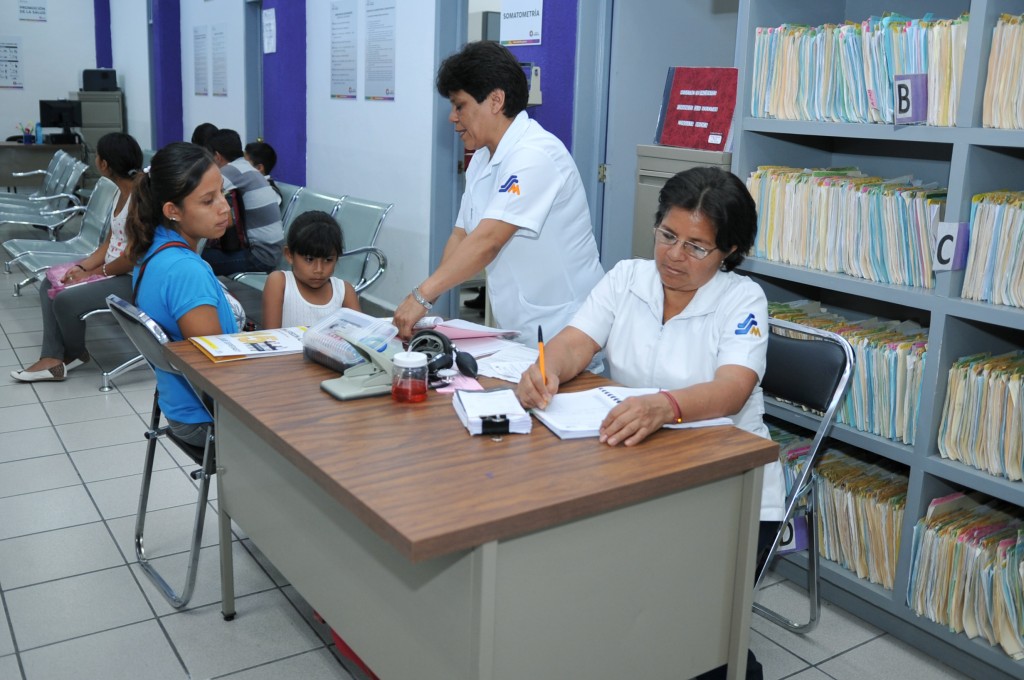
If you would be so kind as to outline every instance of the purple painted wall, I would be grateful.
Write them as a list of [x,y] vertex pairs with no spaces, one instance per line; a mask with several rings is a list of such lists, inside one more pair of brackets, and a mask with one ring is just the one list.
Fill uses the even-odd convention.
[[305,185],[306,179],[307,110],[306,43],[306,3],[293,0],[264,0],[263,9],[276,9],[277,52],[263,55],[263,76],[264,140],[274,148],[278,156],[277,164],[272,173],[273,178],[292,184]]
[[109,68],[113,66],[112,58],[111,13],[109,0],[94,0],[94,26],[96,57],[96,68]]
[[528,114],[550,132],[555,135],[571,150],[574,97],[574,81],[577,27],[577,16],[578,0],[548,0],[544,5],[542,25],[542,44],[538,46],[509,46],[510,51],[522,62],[531,62],[541,67],[541,87],[544,104],[528,108]]
[[171,142],[183,140],[182,68],[180,26],[180,0],[153,0],[150,50],[151,90],[153,94],[154,136],[157,150]]

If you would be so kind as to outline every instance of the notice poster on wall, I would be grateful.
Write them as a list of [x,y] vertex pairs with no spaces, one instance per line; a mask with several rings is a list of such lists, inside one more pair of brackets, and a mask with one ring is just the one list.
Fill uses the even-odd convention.
[[20,21],[47,22],[47,5],[46,0],[19,0],[18,17]]
[[365,63],[366,72],[365,83],[366,91],[365,100],[395,101],[396,27],[396,10],[397,0],[365,0]]
[[500,34],[500,43],[507,46],[520,45],[541,45],[541,37],[543,6],[543,0],[502,0],[501,7]]
[[331,99],[356,99],[358,95],[357,88],[357,59],[358,49],[356,0],[334,0],[331,4],[331,43],[330,47],[331,61],[331,72],[330,95]]
[[735,106],[738,70],[732,67],[669,67],[655,143],[663,145],[715,151],[730,151],[729,140]]
[[227,23],[222,23],[211,26],[211,41],[212,83],[212,94],[216,97],[226,97],[228,92],[227,45]]
[[194,26],[193,31],[193,56],[194,90],[195,96],[209,96],[209,35],[207,26]]
[[276,53],[276,8],[271,8],[262,10],[262,22],[263,54],[271,54]]
[[0,88],[17,89],[24,89],[24,84],[21,71],[21,37],[0,37]]

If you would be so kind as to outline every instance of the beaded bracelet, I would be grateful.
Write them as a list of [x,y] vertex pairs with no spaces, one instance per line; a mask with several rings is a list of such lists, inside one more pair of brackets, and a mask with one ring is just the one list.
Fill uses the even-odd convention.
[[672,408],[674,415],[674,421],[677,425],[683,423],[683,420],[680,405],[673,395],[669,392],[665,390],[660,390],[659,393],[665,396]]

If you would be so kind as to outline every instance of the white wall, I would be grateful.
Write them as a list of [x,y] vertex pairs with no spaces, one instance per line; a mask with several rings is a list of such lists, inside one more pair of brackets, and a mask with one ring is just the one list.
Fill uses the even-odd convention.
[[[244,19],[245,3],[238,0],[180,0],[181,34],[183,123],[183,133],[186,140],[190,138],[194,127],[203,122],[210,122],[220,128],[229,128],[237,131],[244,143],[249,137],[245,123]],[[195,96],[194,59],[194,27],[206,26],[209,43],[212,48],[212,27],[216,24],[227,24],[227,96],[213,96],[213,68],[212,49],[208,50],[209,94],[204,96]]]
[[[431,160],[433,152],[432,107],[437,96],[433,88],[434,61],[435,0],[398,3],[396,35],[396,101],[330,100],[330,0],[307,0],[307,186],[321,191],[395,202],[377,242],[387,254],[390,266],[383,280],[372,289],[369,299],[392,308],[428,275]],[[364,54],[359,53],[358,69],[361,78],[364,71]],[[360,2],[359,31],[365,24]],[[365,90],[362,79],[359,84],[360,96]]]
[[139,143],[143,149],[154,148],[150,91],[149,52],[149,32],[146,3],[139,0],[110,0],[111,20],[111,33],[113,66],[117,71],[118,83],[124,94],[127,130]]
[[35,125],[39,115],[38,100],[68,98],[70,92],[77,92],[81,86],[83,69],[96,68],[96,59],[93,5],[92,1],[48,2],[47,22],[18,21],[18,0],[0,0],[0,36],[21,38],[21,71],[24,84],[24,89],[0,89],[0,140],[17,133],[15,123]]

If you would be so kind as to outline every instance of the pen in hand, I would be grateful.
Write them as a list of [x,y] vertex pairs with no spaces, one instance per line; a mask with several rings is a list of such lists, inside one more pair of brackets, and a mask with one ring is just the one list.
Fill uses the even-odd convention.
[[538,363],[541,374],[542,380],[545,386],[547,382],[546,377],[543,336],[542,331],[542,327],[538,324],[538,350],[539,354],[538,359]]

